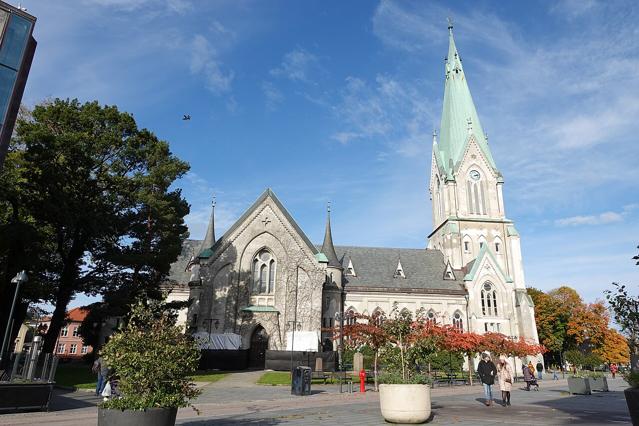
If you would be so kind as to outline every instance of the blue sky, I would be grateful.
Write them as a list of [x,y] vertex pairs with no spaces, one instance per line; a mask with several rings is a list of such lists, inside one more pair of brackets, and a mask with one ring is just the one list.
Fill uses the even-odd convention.
[[[326,201],[333,202],[333,236],[337,244],[407,247],[424,247],[432,225],[428,191],[432,131],[439,128],[443,90],[443,59],[447,52],[447,16],[453,17],[455,36],[473,96],[496,162],[505,177],[504,195],[507,216],[515,221],[521,234],[527,285],[547,290],[565,284],[575,287],[587,300],[594,301],[613,280],[637,286],[637,268],[631,260],[639,243],[639,119],[639,29],[639,6],[633,1],[494,2],[290,1],[89,0],[64,2],[25,0],[21,4],[38,18],[35,35],[39,43],[23,101],[30,105],[49,97],[75,97],[119,106],[170,144],[174,153],[191,164],[191,172],[179,182],[192,209],[187,219],[193,238],[203,238],[213,192],[217,197],[218,236],[267,188],[271,186],[312,241],[322,242]],[[181,121],[182,114],[191,114],[192,121]]]

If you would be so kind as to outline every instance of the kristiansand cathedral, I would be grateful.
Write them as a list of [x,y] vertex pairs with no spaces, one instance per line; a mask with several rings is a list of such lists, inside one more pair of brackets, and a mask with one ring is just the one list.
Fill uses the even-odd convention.
[[323,245],[313,244],[271,189],[267,189],[221,238],[216,238],[213,213],[204,241],[186,240],[181,258],[172,266],[171,278],[173,286],[168,300],[193,300],[189,308],[180,313],[180,320],[193,334],[205,336],[210,349],[248,349],[252,366],[263,366],[265,349],[307,351],[335,350],[339,342],[333,342],[330,328],[355,320],[352,314],[387,315],[394,306],[414,312],[422,308],[429,320],[480,333],[492,331],[538,343],[532,299],[527,295],[519,235],[514,222],[506,217],[502,188],[505,181],[493,157],[473,102],[460,56],[455,45],[451,26],[448,55],[445,62],[445,89],[439,138],[433,137],[429,192],[432,203],[433,230],[428,237],[428,247],[421,249],[385,248],[334,245],[340,235],[332,236],[329,209]]

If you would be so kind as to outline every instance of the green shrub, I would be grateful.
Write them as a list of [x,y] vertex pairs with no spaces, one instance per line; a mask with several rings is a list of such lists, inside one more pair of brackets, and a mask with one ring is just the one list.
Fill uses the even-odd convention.
[[627,371],[627,372],[623,374],[623,377],[626,382],[628,382],[631,387],[636,389],[639,388],[639,371]]
[[389,372],[384,372],[379,375],[379,379],[380,383],[387,384],[431,384],[432,380],[425,374],[412,374],[406,379],[403,378],[401,372],[395,371]]
[[116,332],[102,350],[102,355],[108,365],[119,379],[118,388],[121,395],[102,403],[102,407],[108,408],[140,410],[155,407],[171,408],[188,406],[190,401],[200,393],[190,378],[195,372],[199,362],[200,352],[196,342],[189,336],[185,335],[175,323],[175,316],[160,309],[158,303],[147,307],[140,303],[132,307],[130,319],[124,329]]

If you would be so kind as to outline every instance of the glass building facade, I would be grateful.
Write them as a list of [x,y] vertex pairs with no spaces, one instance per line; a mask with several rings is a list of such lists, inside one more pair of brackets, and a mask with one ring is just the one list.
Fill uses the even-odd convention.
[[36,18],[0,0],[0,168],[2,166],[8,145],[14,126],[35,49],[36,43],[32,36],[33,29]]

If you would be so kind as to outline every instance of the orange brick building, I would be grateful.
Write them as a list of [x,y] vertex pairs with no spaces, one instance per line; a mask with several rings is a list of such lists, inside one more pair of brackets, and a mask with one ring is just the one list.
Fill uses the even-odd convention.
[[[68,323],[62,328],[56,344],[55,353],[59,358],[70,359],[79,359],[93,350],[91,346],[85,346],[79,334],[79,328],[82,322],[89,312],[89,310],[83,307],[78,307],[67,312],[67,317]],[[48,328],[50,324],[50,318],[45,318],[42,323]]]

